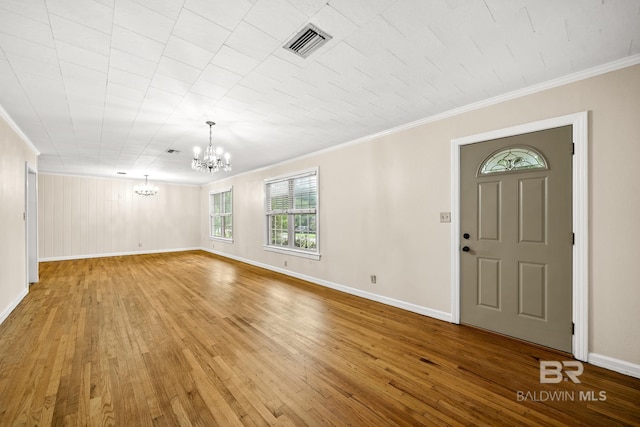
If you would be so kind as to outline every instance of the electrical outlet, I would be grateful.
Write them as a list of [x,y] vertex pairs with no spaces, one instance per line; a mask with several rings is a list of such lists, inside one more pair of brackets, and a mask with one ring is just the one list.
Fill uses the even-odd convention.
[[138,243],[138,247],[141,248],[142,247],[142,243],[140,243],[142,242]]
[[284,262],[284,267],[287,267],[288,264],[286,260]]
[[370,278],[372,284],[376,284],[377,280],[377,279],[376,275],[371,275]]
[[440,222],[443,223],[450,223],[451,221],[451,213],[449,212],[441,212],[440,215]]

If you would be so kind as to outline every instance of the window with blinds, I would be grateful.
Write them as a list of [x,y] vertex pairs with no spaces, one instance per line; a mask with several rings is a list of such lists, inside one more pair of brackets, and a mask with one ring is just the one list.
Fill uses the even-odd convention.
[[233,240],[233,217],[232,208],[233,204],[232,197],[232,188],[228,188],[220,191],[209,193],[210,203],[209,207],[210,221],[209,234],[210,238],[229,240]]
[[318,229],[317,225],[318,205],[318,176],[317,169],[294,175],[265,181],[265,189],[266,201],[265,206],[267,225],[267,238],[266,247],[305,253],[318,254]]

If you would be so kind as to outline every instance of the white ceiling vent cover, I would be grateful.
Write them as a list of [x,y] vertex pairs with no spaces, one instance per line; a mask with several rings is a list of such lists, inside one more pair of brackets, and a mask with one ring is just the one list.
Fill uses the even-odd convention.
[[312,53],[332,38],[330,35],[311,24],[308,24],[282,47],[304,58],[308,57]]

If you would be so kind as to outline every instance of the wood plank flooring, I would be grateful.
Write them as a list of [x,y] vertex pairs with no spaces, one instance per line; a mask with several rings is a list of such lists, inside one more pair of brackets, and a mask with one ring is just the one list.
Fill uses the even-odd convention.
[[41,280],[0,327],[0,425],[185,426],[281,426],[496,425],[640,425],[640,380],[586,364],[579,383],[539,384],[539,360],[570,360],[566,355],[489,333],[424,317],[199,251],[41,263]]

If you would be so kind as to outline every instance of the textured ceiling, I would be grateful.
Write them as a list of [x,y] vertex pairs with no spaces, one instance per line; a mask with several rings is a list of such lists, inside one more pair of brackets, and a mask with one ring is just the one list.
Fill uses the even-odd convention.
[[[0,0],[0,104],[40,151],[39,170],[44,172],[116,177],[118,171],[127,172],[127,177],[139,178],[148,172],[151,180],[201,184],[230,175],[222,172],[212,176],[190,171],[193,146],[205,147],[208,142],[207,120],[215,121],[214,142],[231,152],[235,174],[272,164],[469,104],[640,53],[640,0],[143,0]],[[329,43],[304,60],[281,47],[308,22],[331,34]],[[166,154],[167,149],[181,150],[180,154]]]

